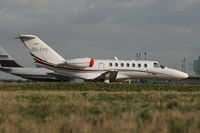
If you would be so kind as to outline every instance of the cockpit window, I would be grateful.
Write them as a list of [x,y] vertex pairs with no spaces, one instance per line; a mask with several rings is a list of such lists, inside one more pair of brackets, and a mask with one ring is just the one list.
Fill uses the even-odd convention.
[[164,65],[160,65],[160,66],[163,70],[165,67]]
[[154,63],[154,68],[160,68],[158,63]]

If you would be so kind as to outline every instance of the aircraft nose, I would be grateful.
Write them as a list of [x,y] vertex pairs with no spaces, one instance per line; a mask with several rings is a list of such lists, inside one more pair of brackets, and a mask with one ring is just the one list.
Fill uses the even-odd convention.
[[190,76],[186,73],[178,70],[173,69],[169,69],[170,71],[169,72],[171,75],[172,76],[177,79],[185,79],[189,77]]
[[179,72],[178,77],[181,79],[185,79],[189,77],[189,75],[188,74],[183,72]]

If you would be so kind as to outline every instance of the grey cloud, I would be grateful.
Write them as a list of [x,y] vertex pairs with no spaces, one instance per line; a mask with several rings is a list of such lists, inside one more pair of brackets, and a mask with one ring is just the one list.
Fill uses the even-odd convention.
[[138,1],[136,0],[114,0],[112,1],[123,2],[127,2]]
[[71,17],[70,22],[74,24],[88,24],[88,25],[92,24],[96,24],[100,23],[106,19],[108,16],[109,18],[109,14],[110,14],[108,10],[106,8],[105,10],[101,9],[103,7],[98,8],[97,6],[97,8],[85,10],[86,11],[81,12],[78,14],[76,14],[76,16]]

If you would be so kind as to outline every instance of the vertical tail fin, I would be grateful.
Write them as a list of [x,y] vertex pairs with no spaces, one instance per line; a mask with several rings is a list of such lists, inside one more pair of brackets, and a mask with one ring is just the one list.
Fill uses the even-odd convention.
[[7,52],[4,48],[0,47],[0,63],[1,67],[23,67],[21,66],[17,63],[16,62]]
[[64,63],[65,61],[66,60],[57,53],[41,40],[36,36],[34,35],[20,35],[16,38],[19,39],[20,39],[28,50],[30,54],[35,58],[33,59],[38,59],[49,63],[56,64]]

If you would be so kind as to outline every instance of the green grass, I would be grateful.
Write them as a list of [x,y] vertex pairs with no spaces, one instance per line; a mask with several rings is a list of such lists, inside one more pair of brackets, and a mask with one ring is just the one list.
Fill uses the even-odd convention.
[[89,90],[96,91],[112,91],[110,92],[117,91],[177,91],[181,92],[190,91],[200,91],[200,85],[174,84],[170,85],[166,84],[129,84],[123,83],[125,84],[115,83],[111,84],[101,83],[71,83],[59,82],[57,83],[10,83],[0,83],[0,90],[8,91],[19,90],[54,90],[58,91],[59,90],[78,91],[91,91]]
[[0,132],[5,133],[15,132],[20,133],[41,133],[45,132],[54,133],[63,133],[67,132],[72,133],[76,133],[80,132],[85,133],[147,133],[200,133],[200,86],[196,85],[166,85],[120,84],[86,83],[49,83],[11,84],[0,83]]

